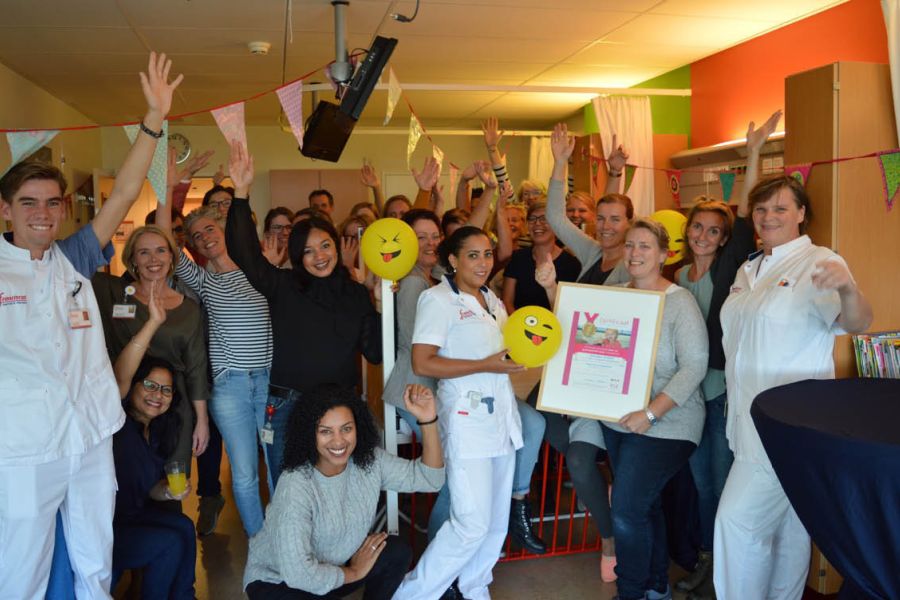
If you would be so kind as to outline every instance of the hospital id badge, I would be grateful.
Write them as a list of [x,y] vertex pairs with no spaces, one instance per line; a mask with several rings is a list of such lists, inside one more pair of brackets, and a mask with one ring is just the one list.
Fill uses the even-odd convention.
[[134,319],[136,316],[136,304],[113,304],[112,319]]
[[71,329],[77,329],[88,328],[92,326],[89,310],[76,308],[68,310],[68,316],[69,324]]
[[483,395],[479,392],[475,391],[468,391],[467,397],[470,403],[470,409],[475,410],[480,406]]
[[260,435],[263,443],[270,445],[274,445],[274,430],[270,422],[266,422],[261,430]]

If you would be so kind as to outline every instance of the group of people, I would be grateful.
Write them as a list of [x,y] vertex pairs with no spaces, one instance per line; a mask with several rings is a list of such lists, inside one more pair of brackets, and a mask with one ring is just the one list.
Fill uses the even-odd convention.
[[[619,188],[628,153],[614,142],[608,157],[608,188],[598,201],[567,186],[567,169],[575,144],[563,124],[550,137],[555,166],[548,186],[525,181],[516,192],[510,182],[496,118],[483,124],[487,156],[462,171],[454,208],[444,211],[436,159],[413,171],[419,194],[385,198],[374,167],[364,164],[360,176],[374,200],[356,204],[343,224],[333,224],[334,198],[326,189],[309,193],[309,209],[274,208],[264,217],[262,241],[248,200],[255,167],[247,147],[233,143],[228,167],[232,188],[217,184],[190,215],[180,214],[186,182],[210,157],[205,153],[180,170],[170,157],[167,201],[129,236],[122,253],[123,277],[96,272],[111,258],[110,239],[141,190],[180,76],[170,81],[171,62],[153,53],[141,82],[148,109],[110,195],[92,222],[67,239],[57,240],[67,184],[57,168],[21,162],[0,178],[0,210],[13,229],[0,237],[0,319],[5,333],[0,381],[0,598],[44,598],[52,573],[66,597],[107,598],[124,570],[143,569],[142,598],[193,598],[196,532],[180,505],[189,496],[191,463],[220,431],[231,469],[234,500],[250,544],[243,585],[250,599],[340,598],[363,586],[370,599],[485,598],[506,535],[532,553],[547,552],[532,526],[528,493],[543,440],[564,456],[576,493],[592,515],[602,540],[601,578],[617,582],[619,599],[671,599],[661,489],[689,464],[699,497],[702,550],[697,567],[677,587],[694,594],[712,576],[718,598],[800,598],[809,558],[809,539],[781,488],[749,417],[750,403],[764,389],[806,378],[832,378],[834,335],[866,330],[873,314],[842,258],[803,235],[812,212],[803,186],[787,176],[757,179],[759,149],[778,124],[780,111],[747,134],[748,169],[736,214],[722,201],[700,197],[687,214],[685,263],[669,281],[662,273],[671,241],[663,225],[639,216]],[[559,281],[665,293],[649,405],[612,423],[537,411],[537,390],[518,400],[509,377],[525,370],[508,357],[501,331],[509,313],[528,304],[553,308]],[[357,391],[361,355],[371,363],[381,363],[380,284],[359,263],[360,233],[380,216],[402,218],[418,237],[418,261],[396,285],[396,365],[382,392],[423,444],[422,457],[410,462],[383,452],[377,426]],[[381,490],[439,492],[429,519],[429,545],[410,572],[411,551],[398,539],[372,529]],[[267,509],[259,492],[260,450],[264,458],[270,499]],[[614,480],[612,487],[597,464],[605,454]],[[621,344],[611,329],[600,343]]]

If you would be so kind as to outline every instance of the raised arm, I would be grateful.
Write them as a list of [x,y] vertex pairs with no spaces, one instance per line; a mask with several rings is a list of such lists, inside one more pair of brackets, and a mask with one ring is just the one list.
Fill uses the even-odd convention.
[[738,200],[737,213],[738,218],[745,218],[750,215],[749,206],[749,193],[759,179],[759,159],[761,149],[769,137],[775,130],[782,115],[782,111],[778,110],[772,114],[760,128],[756,129],[752,120],[749,124],[746,136],[747,141],[746,145],[748,150],[747,165],[744,181]]
[[604,194],[615,193],[620,192],[620,181],[624,171],[629,155],[622,144],[617,145],[617,136],[614,132],[612,139],[611,150],[607,158],[608,172],[607,183]]
[[511,183],[507,179],[500,187],[496,209],[496,225],[498,242],[495,254],[495,261],[501,263],[505,263],[512,255],[515,245],[511,229],[506,212],[509,200],[513,197],[514,193]]
[[411,170],[413,177],[416,182],[419,189],[414,204],[414,208],[425,208],[433,211],[433,190],[436,185],[440,175],[440,164],[433,156],[429,156],[425,160],[422,171],[418,172],[415,168]]
[[361,182],[372,190],[374,203],[376,207],[378,216],[383,215],[384,204],[385,200],[380,180],[373,166],[365,161],[360,171],[360,176]]
[[479,162],[477,161],[469,166],[460,173],[460,179],[456,195],[456,208],[462,210],[469,212],[471,211],[470,185],[470,181],[476,177],[476,164]]
[[499,144],[504,132],[499,130],[499,120],[495,117],[491,117],[481,124],[484,135],[484,139],[492,169],[496,176],[498,184],[502,186],[504,181],[509,181],[506,165],[506,157],[499,150]]
[[[110,196],[92,221],[92,227],[101,247],[106,245],[140,193],[159,139],[147,133],[142,129],[138,133],[135,141],[118,173]],[[173,82],[168,82],[171,63],[164,54],[150,53],[148,68],[148,74],[140,73],[141,86],[147,103],[147,111],[142,121],[143,127],[153,132],[162,132],[163,122],[171,107],[172,96],[175,89],[183,78],[180,74]]]
[[490,215],[491,206],[494,194],[497,189],[497,182],[493,175],[491,168],[485,161],[480,161],[475,163],[477,175],[485,187],[477,205],[472,211],[469,220],[467,224],[484,229]]
[[166,312],[160,296],[156,293],[159,286],[167,285],[164,282],[156,281],[151,284],[148,306],[149,319],[118,355],[114,365],[114,372],[119,391],[120,398],[125,398],[130,389],[131,381],[145,355],[154,335],[166,320]]

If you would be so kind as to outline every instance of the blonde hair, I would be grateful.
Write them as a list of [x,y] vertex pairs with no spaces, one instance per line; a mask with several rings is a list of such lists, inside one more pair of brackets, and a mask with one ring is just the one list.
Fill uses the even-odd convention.
[[167,277],[171,277],[174,273],[175,263],[179,255],[177,246],[171,236],[155,225],[145,225],[134,230],[128,239],[122,252],[122,261],[130,275],[136,280],[140,280],[134,260],[134,256],[135,246],[140,237],[146,234],[155,234],[161,236],[165,241],[172,257],[167,275]]

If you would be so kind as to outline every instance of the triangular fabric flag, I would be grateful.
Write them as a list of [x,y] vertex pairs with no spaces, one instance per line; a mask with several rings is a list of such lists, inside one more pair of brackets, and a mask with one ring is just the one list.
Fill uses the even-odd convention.
[[7,139],[12,159],[10,165],[0,175],[4,174],[13,166],[45,145],[56,136],[59,132],[58,130],[43,130],[41,131],[30,131],[8,132]]
[[239,102],[210,111],[222,133],[230,145],[234,140],[238,140],[246,150],[247,144],[244,114],[244,102]]
[[302,149],[304,132],[303,125],[302,98],[302,79],[276,90],[276,93],[286,116],[291,127],[292,132],[298,142],[300,148]]
[[784,169],[785,175],[792,177],[801,183],[805,187],[807,183],[811,169],[812,169],[813,165],[812,163],[805,163],[803,164],[787,166]]
[[408,168],[411,168],[411,158],[418,142],[423,133],[422,127],[417,118],[414,114],[411,114],[410,119],[407,153],[407,160]]
[[[163,136],[158,139],[147,177],[160,205],[165,205],[166,201],[167,170],[168,130],[168,121],[164,119],[162,128]],[[126,134],[131,144],[134,144],[139,131],[139,125],[123,125]]]
[[437,146],[433,144],[433,156],[438,163],[441,168],[443,167],[444,154],[442,150]]
[[681,208],[680,197],[680,181],[682,172],[679,170],[666,170],[666,174],[668,182],[668,187],[677,207]]
[[720,172],[718,175],[722,189],[723,197],[724,202],[728,202],[732,194],[734,184],[736,176],[735,172]]
[[891,151],[878,153],[879,164],[881,169],[884,195],[888,210],[890,210],[900,191],[900,151],[895,150]]
[[402,91],[399,83],[391,67],[389,67],[388,74],[388,92],[386,114],[383,125],[387,125],[390,121],[398,101],[399,101]]
[[633,165],[625,164],[625,176],[624,193],[627,194],[633,180],[637,167]]
[[449,182],[449,195],[446,197],[452,198],[456,197],[457,184],[459,176],[459,169],[456,165],[451,162],[449,168],[448,172]]

